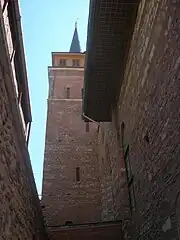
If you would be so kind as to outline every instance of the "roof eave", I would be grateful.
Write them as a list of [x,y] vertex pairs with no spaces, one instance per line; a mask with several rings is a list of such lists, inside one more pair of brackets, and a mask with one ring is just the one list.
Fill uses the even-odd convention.
[[87,48],[85,62],[84,90],[83,105],[83,110],[84,114],[96,121],[111,121],[111,112],[112,106],[117,100],[123,80],[124,70],[134,27],[135,23],[139,0],[128,0],[125,5],[124,0],[112,0],[110,5],[107,6],[107,1],[91,0],[90,3],[89,16],[88,29]]
[[21,18],[20,14],[18,1],[14,1],[14,12],[16,20],[16,30],[18,38],[19,43],[19,47],[20,61],[21,70],[23,75],[23,79],[25,95],[25,101],[26,107],[25,105],[26,110],[25,115],[26,113],[26,120],[27,122],[31,122],[32,120],[31,109],[29,93],[29,90],[27,76],[26,64],[24,48],[22,33],[21,22],[20,20]]
[[52,56],[55,55],[61,54],[62,55],[76,55],[74,56],[79,55],[83,55],[86,53],[84,52],[52,52]]

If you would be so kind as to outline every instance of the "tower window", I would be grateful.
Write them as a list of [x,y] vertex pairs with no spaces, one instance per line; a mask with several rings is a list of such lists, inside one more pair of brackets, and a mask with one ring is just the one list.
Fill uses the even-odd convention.
[[66,220],[65,225],[73,225],[73,222],[71,221],[67,221]]
[[59,62],[59,66],[63,67],[66,66],[66,60],[64,59],[60,59]]
[[86,122],[86,132],[89,132],[89,122]]
[[80,168],[78,167],[76,167],[76,181],[78,181],[79,183],[80,179]]
[[66,89],[66,98],[69,99],[70,97],[70,88],[68,86]]
[[81,91],[81,95],[83,100],[83,96],[84,90],[82,87]]
[[72,62],[72,66],[75,67],[79,67],[80,65],[80,60],[78,59],[73,59]]
[[122,140],[122,144],[124,144],[124,137],[125,125],[123,121],[121,124],[121,134]]

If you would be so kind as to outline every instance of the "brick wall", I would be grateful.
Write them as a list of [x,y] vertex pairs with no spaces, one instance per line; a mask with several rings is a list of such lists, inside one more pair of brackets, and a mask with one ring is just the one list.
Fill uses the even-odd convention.
[[83,225],[69,226],[58,228],[50,228],[49,231],[49,235],[52,240],[59,240],[59,239],[63,240],[67,240],[71,239],[76,240],[84,239],[89,240],[112,240],[110,239],[117,240],[122,240],[122,223],[120,222],[105,222],[107,223],[86,224]]
[[[123,146],[129,145],[129,158],[133,175],[134,177],[131,186],[134,190],[135,196],[135,211],[132,213],[134,225],[134,232],[133,239],[179,239],[177,231],[179,227],[179,213],[180,207],[178,199],[180,179],[179,175],[180,167],[178,159],[180,154],[180,138],[179,123],[180,115],[179,106],[180,101],[179,97],[180,93],[179,73],[180,69],[180,22],[179,1],[172,1],[166,0],[162,1],[152,0],[147,1],[142,0],[139,9],[137,20],[129,54],[129,60],[127,64],[125,76],[116,110],[118,114],[115,121],[118,122],[118,129],[113,132],[119,131],[122,121],[125,125],[124,131]],[[115,128],[115,123],[111,122],[108,127]],[[112,172],[116,171],[113,166]],[[109,139],[112,139],[109,135]]]
[[[95,222],[100,221],[101,214],[100,203],[100,188],[99,173],[97,153],[97,125],[90,123],[89,126],[89,132],[86,132],[86,124],[82,119],[82,101],[81,96],[82,80],[82,73],[73,70],[75,76],[70,75],[70,69],[66,72],[68,76],[60,75],[65,70],[59,71],[59,76],[57,76],[57,71],[55,70],[56,77],[50,79],[53,88],[48,101],[48,109],[46,134],[45,153],[44,164],[43,183],[42,204],[44,208],[44,215],[48,226],[64,225],[67,221],[71,221],[75,224],[80,223]],[[64,94],[61,95],[61,90],[67,86],[73,86],[70,97],[72,99],[64,99]],[[76,176],[76,169],[78,166],[80,170],[80,181],[77,181]]]
[[84,73],[83,69],[78,70],[74,71],[72,70],[67,70],[59,69],[51,70],[49,67],[49,75],[50,81],[54,83],[52,87],[53,87],[53,92],[51,93],[53,96],[53,98],[57,99],[61,98],[62,99],[66,99],[67,97],[67,87],[70,88],[69,93],[69,98],[72,99],[81,99],[81,90],[83,86],[83,77]]
[[46,239],[40,205],[34,180],[27,147],[23,130],[23,128],[16,97],[12,76],[11,66],[9,60],[8,61],[9,56],[7,48],[5,48],[5,43],[3,40],[2,31],[0,34],[0,53],[1,51],[0,60],[0,109],[1,113],[0,118],[0,194],[0,207],[1,211],[0,218],[0,239],[18,239],[22,240],[27,239]]

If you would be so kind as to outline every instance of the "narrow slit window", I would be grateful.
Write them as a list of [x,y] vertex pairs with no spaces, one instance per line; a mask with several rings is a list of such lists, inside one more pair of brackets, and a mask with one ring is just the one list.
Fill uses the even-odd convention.
[[84,91],[82,87],[81,92],[81,96],[83,100],[83,95]]
[[66,98],[69,99],[70,97],[70,88],[68,86],[66,89]]
[[89,122],[86,122],[86,132],[89,132]]
[[123,121],[121,124],[121,135],[122,145],[124,148],[124,137],[125,125]]
[[76,167],[76,181],[78,181],[79,183],[80,179],[80,168],[78,167]]

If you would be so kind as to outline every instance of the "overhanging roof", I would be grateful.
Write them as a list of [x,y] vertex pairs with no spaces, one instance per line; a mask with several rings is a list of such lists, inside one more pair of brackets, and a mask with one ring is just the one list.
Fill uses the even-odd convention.
[[18,1],[9,1],[9,12],[10,14],[9,19],[11,26],[11,32],[13,40],[16,41],[16,46],[13,47],[16,49],[16,53],[15,57],[17,61],[16,60],[15,67],[19,70],[15,71],[18,72],[18,78],[19,84],[21,88],[19,91],[22,92],[22,106],[24,117],[26,124],[32,121],[31,108],[30,103],[29,90],[28,86],[27,73],[26,66],[24,49],[21,24],[20,18],[21,19]]
[[83,111],[85,115],[96,121],[111,121],[111,112],[112,104],[116,102],[123,79],[125,64],[135,23],[139,0],[90,0],[88,30],[87,45],[85,63],[84,91],[83,104]]

